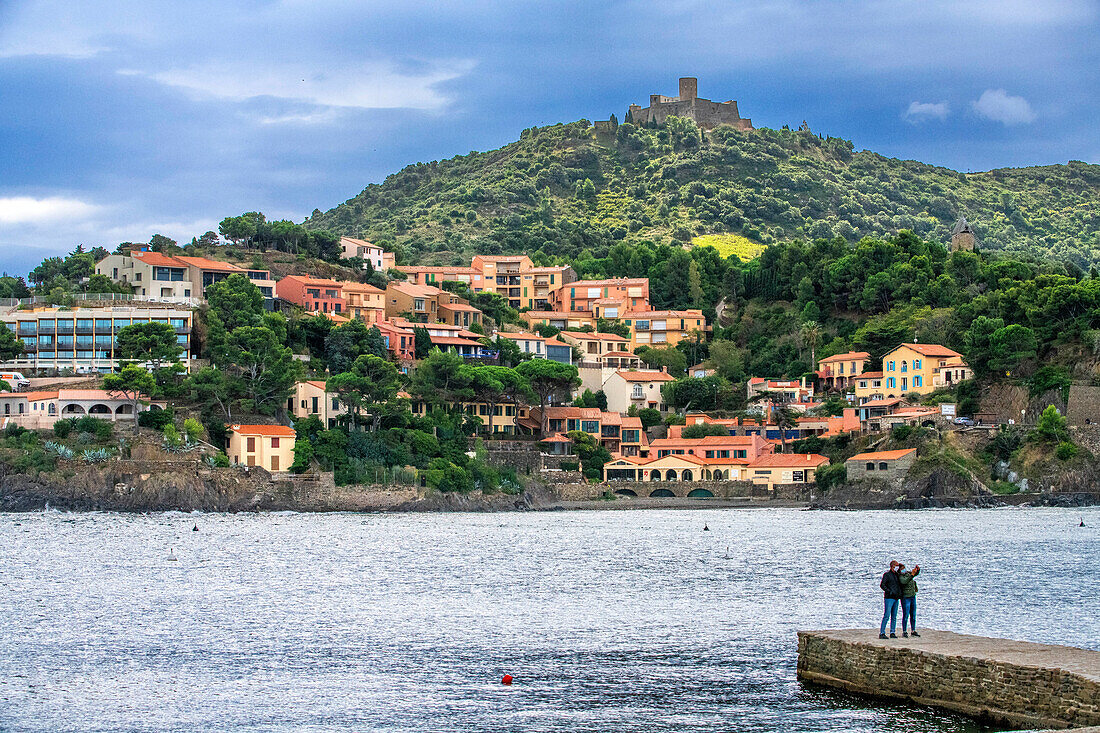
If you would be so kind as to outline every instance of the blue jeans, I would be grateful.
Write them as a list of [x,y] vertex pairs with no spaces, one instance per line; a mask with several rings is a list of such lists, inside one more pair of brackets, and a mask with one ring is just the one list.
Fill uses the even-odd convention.
[[886,629],[887,621],[889,618],[890,624],[890,632],[894,633],[895,631],[899,599],[889,598],[884,598],[884,613],[880,627],[880,634],[884,634]]
[[902,620],[901,624],[903,633],[906,629],[907,621],[910,625],[911,630],[915,632],[915,609],[916,611],[915,597],[907,597],[902,599],[901,598]]

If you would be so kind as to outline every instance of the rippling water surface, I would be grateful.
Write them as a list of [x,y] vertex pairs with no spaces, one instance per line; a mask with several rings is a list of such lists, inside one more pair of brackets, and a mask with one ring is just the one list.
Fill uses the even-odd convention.
[[[1044,509],[839,513],[757,509],[471,515],[218,515],[0,514],[0,731],[731,731],[977,731],[967,720],[912,706],[887,706],[802,686],[794,680],[796,628],[877,626],[882,601],[876,579],[889,557],[922,564],[917,622],[938,628],[1100,648],[1100,620],[1095,602],[1100,511]],[[515,676],[514,687],[499,685],[503,673]]]

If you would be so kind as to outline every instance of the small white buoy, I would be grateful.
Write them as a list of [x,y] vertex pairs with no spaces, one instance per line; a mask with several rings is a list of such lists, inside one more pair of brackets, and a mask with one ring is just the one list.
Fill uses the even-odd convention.
[[173,549],[170,549],[170,552],[168,558],[167,556],[167,561],[173,562],[177,562],[177,558],[174,554],[174,553]]

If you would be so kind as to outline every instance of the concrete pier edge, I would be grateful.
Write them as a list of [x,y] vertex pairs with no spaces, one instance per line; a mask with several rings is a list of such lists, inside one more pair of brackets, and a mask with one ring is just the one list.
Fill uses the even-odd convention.
[[989,723],[1027,729],[1065,729],[1084,726],[1100,726],[1100,652],[1074,648],[921,629],[921,638],[879,640],[877,629],[798,631],[797,679],[864,696],[903,701],[952,711]]

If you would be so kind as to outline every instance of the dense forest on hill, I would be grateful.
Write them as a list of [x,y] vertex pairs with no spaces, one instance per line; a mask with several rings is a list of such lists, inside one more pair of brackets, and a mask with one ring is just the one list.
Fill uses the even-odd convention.
[[907,229],[928,240],[947,242],[956,219],[963,214],[972,222],[983,249],[1070,263],[1087,269],[1100,259],[1100,166],[1073,161],[1067,164],[967,174],[918,162],[892,159],[867,151],[856,152],[851,142],[801,131],[761,129],[745,133],[725,127],[702,133],[691,120],[672,118],[660,129],[621,124],[614,135],[597,135],[587,120],[524,130],[519,140],[498,150],[408,166],[328,212],[315,211],[305,223],[307,228],[370,238],[395,249],[400,263],[455,264],[468,261],[473,253],[527,252],[539,263],[603,258],[614,244],[683,245],[700,235],[731,233],[765,244],[788,241],[894,235]]

